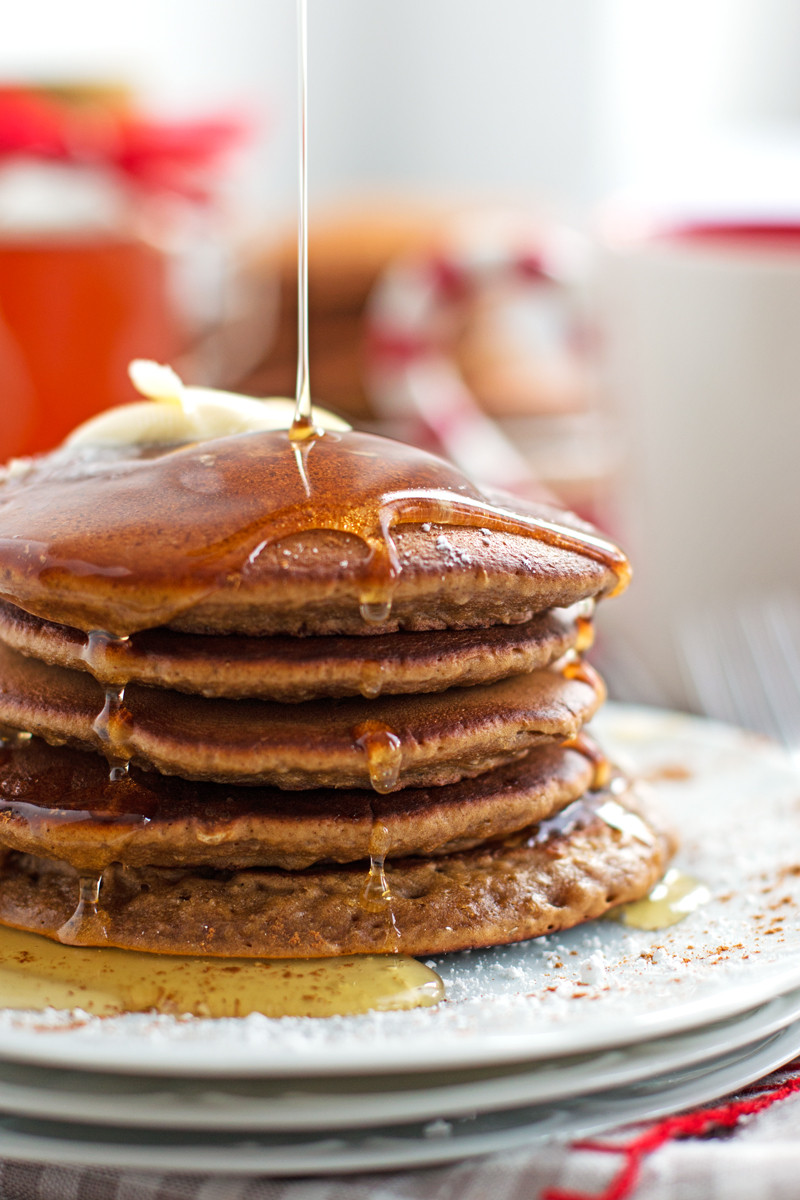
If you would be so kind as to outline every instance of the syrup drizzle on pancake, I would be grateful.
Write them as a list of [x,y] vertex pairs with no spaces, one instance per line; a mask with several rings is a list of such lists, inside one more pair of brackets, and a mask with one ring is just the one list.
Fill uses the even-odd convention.
[[[625,836],[632,837],[646,845],[653,845],[655,841],[655,836],[642,818],[613,799],[606,798],[596,809],[597,816],[612,828],[616,829]],[[624,791],[627,785],[622,776],[614,776],[610,782],[607,790],[613,794]]]
[[385,674],[385,667],[380,661],[368,660],[363,663],[360,670],[359,686],[361,694],[368,699],[377,698],[382,692]]
[[574,648],[577,654],[584,653],[593,647],[595,634],[593,622],[590,616],[579,614],[576,618],[576,622],[578,629],[578,636]]
[[[536,824],[487,844],[511,848],[524,845],[533,849],[569,835],[599,819],[611,827],[626,835],[645,841],[638,828],[645,830],[648,842],[652,842],[652,836],[642,820],[609,797],[609,791],[613,791],[614,779],[608,788],[595,792],[588,792],[553,815],[540,821]],[[626,815],[633,819],[629,827],[623,829],[623,819]],[[620,775],[621,791],[627,787],[626,781]]]
[[634,928],[650,931],[666,928],[678,923],[711,899],[710,890],[695,878],[676,868],[670,868],[659,883],[643,899],[620,906],[607,914],[608,918]]
[[124,649],[129,642],[129,637],[116,635],[103,630],[92,630],[86,636],[85,643],[81,649],[80,656],[87,664],[93,673],[97,673],[102,662],[109,650]]
[[361,906],[369,912],[378,913],[391,912],[391,894],[385,874],[385,855],[375,853],[370,855],[370,864],[369,869],[360,898]]
[[[29,802],[14,799],[3,803],[4,810],[24,819],[31,828],[42,827],[58,823],[76,823],[87,822],[116,828],[116,832],[105,837],[104,841],[108,862],[112,862],[120,843],[126,841],[135,834],[136,829],[149,822],[149,818],[142,814],[120,812],[100,813],[89,810],[40,806]],[[58,940],[67,945],[86,945],[95,946],[106,941],[107,937],[102,910],[99,906],[103,870],[85,871],[79,875],[77,905],[71,917],[57,932]],[[116,782],[121,778],[113,767],[109,777],[111,782]],[[127,775],[127,765],[123,777]]]
[[[480,528],[526,537],[598,561],[616,575],[615,595],[626,586],[631,572],[624,554],[608,540],[559,523],[494,505],[455,467],[419,449],[366,433],[313,430],[302,444],[293,443],[288,432],[265,431],[172,448],[101,447],[57,453],[36,463],[22,480],[7,479],[0,489],[0,554],[20,584],[9,587],[10,598],[33,612],[37,596],[63,586],[85,595],[87,578],[96,578],[105,596],[97,624],[118,636],[166,623],[212,594],[246,578],[267,546],[309,533],[329,530],[357,537],[369,550],[367,562],[355,567],[362,618],[376,624],[387,620],[402,567],[391,533],[401,523]],[[109,599],[124,603],[118,627],[108,629]]]
[[386,794],[394,791],[397,787],[402,761],[401,738],[384,722],[368,720],[356,726],[353,731],[354,743],[365,752],[371,786],[377,793]]
[[370,837],[369,854],[369,868],[360,897],[360,904],[366,911],[383,916],[386,922],[386,940],[384,951],[388,953],[396,952],[400,932],[397,926],[392,905],[392,894],[386,875],[386,858],[390,848],[390,833],[386,825],[376,820],[373,824]]
[[593,767],[593,778],[590,790],[597,791],[607,788],[612,781],[613,766],[597,743],[582,730],[576,735],[561,744],[566,748],[573,749],[589,760]]
[[[124,704],[125,685],[106,684],[104,706],[93,724],[93,730],[100,739],[109,762],[109,777],[112,782],[125,778],[129,771],[130,756],[123,732],[130,719]],[[129,637],[115,635],[103,630],[93,630],[88,633],[80,655],[94,674],[97,670],[100,662],[109,649],[124,648],[129,644]]]
[[596,670],[588,663],[583,660],[575,651],[571,650],[567,652],[562,661],[561,672],[564,678],[568,680],[576,680],[584,683],[596,690],[604,688],[602,681]]
[[598,816],[599,801],[588,794],[573,802],[551,817],[539,822],[533,829],[524,830],[518,835],[512,835],[503,841],[508,846],[523,844],[531,848],[544,845],[555,839],[568,836],[574,831],[590,824]]
[[128,711],[124,706],[125,685],[106,685],[104,706],[92,725],[92,729],[99,739],[109,761],[110,769],[109,777],[111,781],[122,780],[128,773],[131,754],[127,741],[126,731],[131,719]]
[[359,611],[363,621],[367,624],[380,625],[390,618],[392,605],[391,598],[387,598],[383,600],[373,601],[366,601],[362,600],[359,605]]
[[[105,827],[103,843],[108,852],[108,862],[114,861],[120,846],[134,836],[137,829],[150,823],[151,817],[143,813],[132,812],[110,806],[101,810],[82,808],[49,806],[15,798],[3,797],[0,811],[11,814],[25,822],[30,829],[46,831],[48,827],[58,824],[91,824]],[[120,788],[120,799],[125,798]],[[122,781],[113,780],[115,784]]]
[[82,874],[79,878],[79,897],[77,906],[72,916],[58,931],[57,935],[60,942],[67,945],[80,945],[84,944],[96,946],[108,940],[104,915],[99,905],[102,880],[102,871],[89,874]]

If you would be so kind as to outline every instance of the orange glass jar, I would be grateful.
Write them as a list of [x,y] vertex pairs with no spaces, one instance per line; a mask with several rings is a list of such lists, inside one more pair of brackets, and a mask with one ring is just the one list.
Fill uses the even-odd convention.
[[8,385],[0,423],[0,460],[46,450],[59,443],[76,424],[110,405],[133,399],[126,366],[136,356],[168,361],[179,351],[178,323],[168,298],[168,259],[162,251],[143,240],[121,234],[87,231],[55,234],[47,232],[0,236],[0,368]]
[[135,398],[127,377],[127,363],[136,356],[170,361],[182,350],[182,330],[173,301],[172,256],[163,244],[163,230],[174,236],[176,219],[212,200],[220,159],[241,136],[241,128],[229,118],[173,122],[151,119],[138,114],[123,88],[89,85],[63,87],[0,85],[0,456],[0,460],[53,448],[76,423],[106,407]]

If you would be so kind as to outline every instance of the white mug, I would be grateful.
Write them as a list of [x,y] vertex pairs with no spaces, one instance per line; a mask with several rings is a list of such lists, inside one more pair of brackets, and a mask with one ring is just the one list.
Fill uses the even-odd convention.
[[639,698],[688,708],[694,699],[687,683],[687,629],[700,613],[706,622],[747,601],[756,603],[778,593],[800,594],[800,222],[781,226],[750,223],[688,226],[605,244],[601,273],[601,312],[605,389],[619,419],[623,453],[610,522],[634,562],[634,580],[627,594],[603,612],[609,664],[617,663]]

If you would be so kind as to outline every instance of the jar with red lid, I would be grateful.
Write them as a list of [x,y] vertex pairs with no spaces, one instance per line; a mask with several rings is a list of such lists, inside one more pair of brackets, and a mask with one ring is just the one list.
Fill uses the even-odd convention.
[[58,444],[76,424],[106,407],[132,399],[126,365],[137,356],[168,362],[181,351],[184,338],[171,280],[170,232],[180,203],[208,200],[209,170],[235,134],[231,122],[211,121],[171,124],[140,118],[121,89],[98,87],[38,88],[0,87],[0,376],[4,381],[3,419],[0,423],[0,459],[42,451]]

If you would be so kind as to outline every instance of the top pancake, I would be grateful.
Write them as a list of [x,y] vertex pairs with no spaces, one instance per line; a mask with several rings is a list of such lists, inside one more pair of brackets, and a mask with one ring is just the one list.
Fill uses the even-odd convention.
[[263,634],[357,634],[486,626],[527,621],[533,614],[605,593],[615,588],[614,550],[576,518],[548,505],[514,503],[517,513],[499,513],[457,470],[437,458],[383,438],[330,432],[298,446],[285,433],[261,432],[178,446],[63,448],[0,480],[0,594],[29,613],[86,631],[101,629],[119,635],[164,625],[185,632]]

